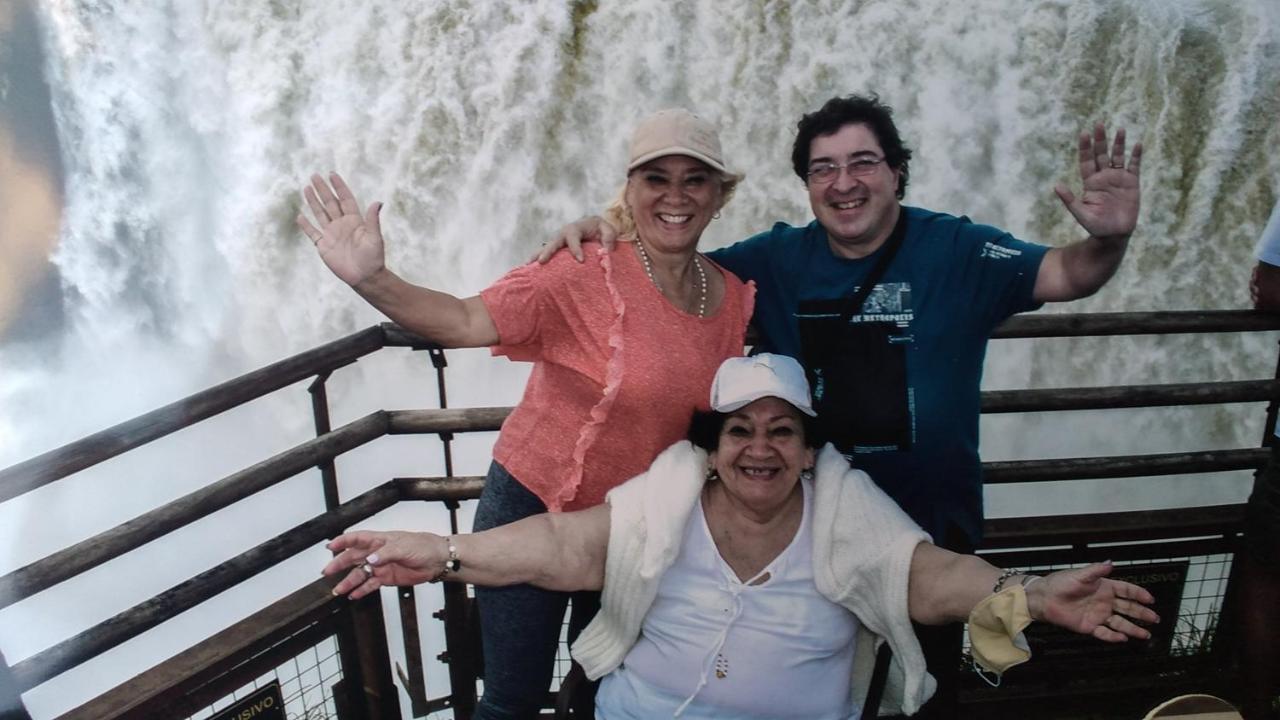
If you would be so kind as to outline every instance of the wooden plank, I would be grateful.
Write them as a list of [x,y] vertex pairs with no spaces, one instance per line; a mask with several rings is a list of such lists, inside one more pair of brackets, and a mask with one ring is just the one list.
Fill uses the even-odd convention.
[[385,322],[380,325],[383,332],[384,341],[386,346],[408,347],[414,350],[442,349],[439,344],[428,340],[391,322]]
[[497,431],[511,411],[509,407],[387,411],[390,434],[416,434]]
[[985,524],[983,548],[1024,547],[1031,545],[1071,545],[1085,542],[1094,543],[1136,541],[1183,537],[1218,536],[1239,531],[1244,519],[1244,504],[1234,504],[1158,510],[1129,511],[1125,512],[988,519]]
[[985,391],[981,393],[981,411],[988,414],[1077,410],[1175,406],[1270,401],[1280,392],[1280,383],[1273,379],[1261,380],[1172,384]]
[[[1268,401],[1280,393],[1280,383],[1275,380],[1253,380],[1222,382],[995,391],[983,391],[982,396],[982,413],[998,413],[1151,407]],[[391,434],[496,431],[512,410],[508,407],[492,407],[436,410],[411,410],[389,411]]]
[[[1033,313],[1014,316],[997,327],[991,336],[998,339],[1011,338],[1094,336],[1185,333],[1254,332],[1280,329],[1280,316],[1251,310],[1213,310],[1209,311],[1172,311],[1093,313]],[[384,326],[388,345],[399,345],[422,349],[439,346],[388,322]],[[759,337],[752,328],[748,333],[745,344],[750,347],[759,343]]]
[[394,481],[400,489],[402,499],[421,501],[459,501],[477,499],[484,485],[485,476],[460,476],[456,477],[398,478]]
[[331,593],[332,581],[323,579],[316,581],[153,667],[122,684],[60,716],[57,720],[113,720],[180,695],[193,683],[241,662],[268,642],[312,622],[318,617],[336,612],[338,605],[347,601],[336,599]]
[[383,330],[375,326],[267,366],[35,457],[0,471],[0,502],[6,501],[225,411],[321,372],[328,371],[351,363],[383,346]]
[[1015,461],[996,461],[983,463],[984,484],[993,484],[1054,481],[1093,478],[1141,477],[1256,469],[1265,466],[1270,451],[1265,448],[1238,449],[1179,453]]
[[1215,310],[1211,311],[1177,311],[1049,314],[1043,313],[1017,315],[1007,320],[996,328],[991,337],[999,338],[1065,337],[1197,333],[1246,332],[1266,331],[1280,329],[1280,316],[1251,310]]
[[[1229,531],[1234,528],[1223,528],[1224,536],[1157,542],[1130,544],[1101,544],[1082,547],[1077,545],[1030,549],[990,550],[984,546],[979,549],[979,554],[987,561],[1000,567],[1026,567],[1110,561],[1135,561],[1234,553],[1238,542],[1236,536]],[[1033,537],[1028,544],[1038,544]]]
[[13,666],[14,679],[21,690],[29,689],[134,637],[193,607],[275,564],[340,533],[344,529],[396,503],[399,493],[393,483],[388,482],[363,494],[333,511],[327,512],[295,527],[237,556],[113,617]]
[[0,577],[0,609],[84,572],[312,467],[325,458],[332,458],[386,433],[387,421],[384,413],[376,412],[321,437],[311,440],[104,532]]

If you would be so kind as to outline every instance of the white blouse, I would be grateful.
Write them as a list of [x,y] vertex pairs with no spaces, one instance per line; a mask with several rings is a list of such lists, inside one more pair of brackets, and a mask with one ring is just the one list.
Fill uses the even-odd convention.
[[858,621],[849,611],[819,595],[814,583],[812,565],[812,484],[806,480],[803,487],[803,514],[801,525],[789,546],[753,579],[741,582],[716,550],[700,501],[685,527],[681,553],[660,581],[657,597],[643,621],[640,637],[619,668],[604,678],[597,699],[597,716],[605,719],[669,717],[695,718],[759,718],[798,717],[845,720],[859,716],[850,699],[850,680]]

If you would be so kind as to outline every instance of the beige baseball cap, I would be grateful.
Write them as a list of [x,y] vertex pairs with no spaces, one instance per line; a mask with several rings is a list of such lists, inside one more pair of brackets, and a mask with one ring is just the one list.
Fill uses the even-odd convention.
[[741,179],[740,175],[729,170],[725,164],[717,128],[711,123],[684,109],[675,108],[656,111],[641,121],[634,131],[630,145],[628,171],[657,158],[673,155],[687,156],[702,161],[714,169],[734,179]]

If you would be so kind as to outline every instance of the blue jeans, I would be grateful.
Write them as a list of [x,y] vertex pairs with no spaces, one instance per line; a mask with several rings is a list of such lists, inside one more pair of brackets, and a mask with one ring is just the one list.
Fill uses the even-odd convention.
[[[484,656],[484,691],[474,715],[475,720],[535,717],[546,700],[553,672],[555,656],[567,603],[573,599],[568,638],[571,643],[594,616],[599,607],[599,592],[553,592],[525,584],[500,588],[475,588],[480,621]],[[546,512],[545,504],[494,460],[490,467],[474,519],[473,532],[478,532]]]

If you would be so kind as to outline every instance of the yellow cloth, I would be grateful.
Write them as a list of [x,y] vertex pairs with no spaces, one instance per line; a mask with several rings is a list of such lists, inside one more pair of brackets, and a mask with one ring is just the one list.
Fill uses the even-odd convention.
[[972,655],[975,662],[985,670],[998,676],[1012,667],[1027,661],[1032,655],[1022,632],[1032,621],[1029,613],[1024,587],[1018,584],[989,596],[975,606],[969,616],[968,623]]

